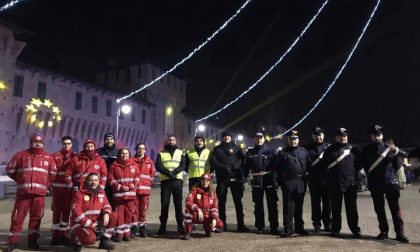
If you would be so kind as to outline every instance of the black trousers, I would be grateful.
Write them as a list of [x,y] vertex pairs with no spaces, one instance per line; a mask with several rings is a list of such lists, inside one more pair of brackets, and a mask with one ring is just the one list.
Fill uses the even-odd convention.
[[266,197],[270,226],[271,230],[277,229],[279,225],[278,220],[278,208],[277,203],[278,199],[277,190],[274,188],[261,188],[253,187],[252,192],[252,198],[255,205],[255,212],[254,210],[255,218],[255,227],[258,229],[264,229],[265,226],[264,209],[263,203],[264,199],[264,193]]
[[340,232],[342,225],[341,213],[342,207],[342,202],[344,197],[345,207],[348,225],[352,233],[360,232],[360,228],[358,225],[358,221],[357,198],[357,187],[356,186],[352,187],[349,187],[346,192],[342,192],[338,189],[332,190],[330,191],[332,214],[332,228],[331,226],[333,232]]
[[108,182],[105,187],[105,193],[109,202],[109,203],[111,206],[113,211],[115,211],[115,205],[113,203],[113,190],[110,184]]
[[399,189],[391,185],[386,185],[384,190],[371,190],[371,196],[373,200],[374,207],[377,217],[379,224],[379,228],[381,232],[388,233],[389,229],[388,223],[385,210],[385,197],[386,197],[391,214],[394,226],[395,233],[398,235],[404,235],[404,225],[401,210],[399,204],[399,200],[400,194]]
[[302,230],[304,227],[304,222],[302,218],[305,193],[299,193],[295,190],[290,190],[286,188],[282,188],[283,206],[283,225],[285,231],[290,231],[294,229],[297,230]]
[[311,207],[312,221],[314,227],[319,226],[320,228],[322,220],[324,227],[331,227],[332,218],[331,215],[331,202],[328,191],[327,187],[320,184],[311,183],[310,186]]
[[192,187],[196,185],[199,185],[201,180],[201,178],[199,177],[195,177],[197,178],[190,178],[189,181],[189,191],[191,191]]
[[243,196],[244,190],[243,184],[238,181],[231,182],[230,180],[221,180],[223,181],[218,180],[217,185],[216,192],[218,197],[219,203],[218,207],[219,209],[219,216],[222,221],[226,226],[226,201],[228,189],[230,186],[232,196],[234,203],[236,212],[237,222],[238,225],[243,225],[244,223],[243,205],[241,200]]
[[161,212],[160,219],[161,225],[166,225],[168,217],[168,213],[171,195],[173,195],[173,203],[175,207],[175,211],[176,219],[178,225],[183,225],[183,219],[184,219],[182,203],[183,199],[182,200],[183,181],[179,179],[170,179],[161,181]]

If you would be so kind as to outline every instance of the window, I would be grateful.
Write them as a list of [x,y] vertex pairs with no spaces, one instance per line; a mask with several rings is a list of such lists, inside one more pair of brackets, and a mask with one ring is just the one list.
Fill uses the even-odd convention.
[[14,79],[14,83],[13,96],[16,97],[23,97],[23,89],[24,77],[22,76],[16,75]]
[[82,93],[80,92],[76,92],[75,101],[75,110],[81,110],[82,104]]
[[135,112],[133,109],[131,112],[131,121],[134,122],[135,122]]
[[106,115],[107,117],[111,117],[112,105],[112,101],[108,100],[106,102]]
[[142,124],[146,124],[146,112],[143,108],[141,114],[142,115],[141,118],[141,122]]
[[98,112],[98,98],[94,96],[92,96],[92,113],[97,114]]
[[38,82],[37,97],[43,100],[44,99],[46,98],[46,83],[44,82]]

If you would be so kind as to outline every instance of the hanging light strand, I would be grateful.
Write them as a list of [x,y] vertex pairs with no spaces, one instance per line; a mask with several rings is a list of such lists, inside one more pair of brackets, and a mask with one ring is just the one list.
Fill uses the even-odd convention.
[[282,133],[272,138],[274,139],[278,138],[282,138],[282,136],[298,126],[299,125],[314,111],[326,96],[335,84],[337,80],[340,76],[345,68],[352,57],[360,42],[363,37],[373,18],[380,4],[381,0],[378,0],[369,18],[362,31],[344,63],[341,67],[340,69],[331,83],[321,97],[307,113],[296,123],[291,127]]
[[235,103],[241,98],[251,91],[254,88],[267,76],[271,73],[271,72],[277,65],[283,61],[284,57],[290,53],[290,52],[303,36],[322,11],[328,2],[330,0],[326,0],[321,6],[318,10],[316,14],[312,17],[306,26],[299,35],[289,47],[273,65],[256,81],[246,90],[234,99],[228,103],[218,110],[204,117],[197,120],[196,123],[207,119],[221,112],[229,107]]
[[247,0],[247,1],[243,3],[241,7],[227,20],[210,36],[203,42],[191,52],[190,51],[189,55],[184,58],[170,69],[165,72],[150,82],[139,89],[134,91],[127,95],[119,98],[117,99],[117,103],[121,102],[121,101],[129,98],[134,95],[151,86],[164,77],[168,74],[172,72],[188,60],[196,53],[200,50],[209,42],[221,31],[234,19],[240,14],[240,12],[253,0]]
[[11,1],[1,7],[0,8],[0,12],[2,12],[10,8],[19,2],[24,1],[22,0],[15,0]]

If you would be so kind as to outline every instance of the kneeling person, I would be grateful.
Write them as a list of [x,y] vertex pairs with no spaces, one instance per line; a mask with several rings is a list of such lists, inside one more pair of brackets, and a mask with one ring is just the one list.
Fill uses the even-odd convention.
[[90,245],[96,243],[96,238],[95,231],[99,229],[105,228],[104,232],[100,240],[99,249],[113,250],[116,246],[110,241],[116,222],[117,216],[112,210],[104,191],[99,186],[99,175],[95,173],[91,173],[87,176],[87,180],[84,187],[80,190],[74,193],[72,203],[72,217],[71,221],[72,237],[74,251],[81,251],[82,246]]
[[223,228],[223,222],[219,219],[218,210],[218,203],[217,196],[215,190],[211,181],[211,176],[208,174],[203,174],[199,185],[193,187],[191,191],[186,200],[186,204],[185,217],[184,221],[185,223],[185,234],[184,238],[188,240],[192,231],[192,224],[202,223],[207,237],[211,237],[211,232],[220,232]]

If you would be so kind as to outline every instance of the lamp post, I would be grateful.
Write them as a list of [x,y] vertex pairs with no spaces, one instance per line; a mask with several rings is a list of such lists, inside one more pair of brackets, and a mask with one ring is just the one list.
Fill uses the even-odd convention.
[[130,106],[127,104],[125,104],[121,106],[120,107],[118,101],[117,104],[117,111],[116,128],[116,144],[118,147],[119,133],[119,118],[122,112],[124,114],[129,114],[131,111],[131,106]]
[[195,132],[195,136],[197,136],[197,132],[201,132],[200,133],[204,132],[206,128],[204,124],[198,124],[200,125],[196,126]]

